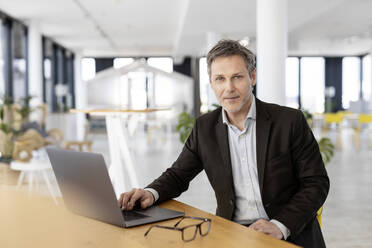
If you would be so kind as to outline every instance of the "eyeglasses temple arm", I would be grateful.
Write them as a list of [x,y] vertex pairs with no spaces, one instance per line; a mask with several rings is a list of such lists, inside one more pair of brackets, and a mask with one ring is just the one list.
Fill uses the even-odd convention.
[[188,217],[186,216],[183,217],[173,226],[176,227],[186,218]]
[[151,230],[153,227],[161,228],[165,229],[174,230],[180,230],[179,228],[173,227],[164,226],[156,225],[152,225],[154,226],[150,226],[150,228],[145,232],[144,236],[148,236],[147,235]]

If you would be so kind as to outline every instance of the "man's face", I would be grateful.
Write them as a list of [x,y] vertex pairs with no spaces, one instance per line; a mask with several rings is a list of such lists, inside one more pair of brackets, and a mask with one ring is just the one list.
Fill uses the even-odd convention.
[[238,55],[232,55],[234,56],[218,57],[212,62],[210,72],[210,78],[211,86],[221,106],[229,113],[234,114],[238,114],[247,110],[251,100],[252,88],[256,83],[256,71],[252,71],[252,77],[249,76],[249,72],[242,57]]

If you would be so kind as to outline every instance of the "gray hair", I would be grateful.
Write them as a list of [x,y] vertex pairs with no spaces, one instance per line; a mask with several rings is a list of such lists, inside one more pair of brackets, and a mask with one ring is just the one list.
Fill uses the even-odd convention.
[[221,40],[209,51],[207,55],[207,59],[208,75],[211,76],[211,65],[216,58],[221,57],[226,57],[236,55],[240,55],[243,59],[245,63],[248,70],[250,76],[252,76],[252,72],[255,70],[256,66],[256,59],[254,54],[248,49],[242,45],[237,41],[233,40],[224,39],[222,40]]

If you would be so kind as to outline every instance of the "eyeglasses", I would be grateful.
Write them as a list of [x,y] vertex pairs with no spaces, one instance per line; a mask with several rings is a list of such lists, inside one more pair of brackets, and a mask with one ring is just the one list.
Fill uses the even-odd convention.
[[[211,219],[207,218],[194,217],[188,216],[184,216],[172,227],[173,226],[168,226],[154,225],[150,226],[148,230],[144,233],[145,238],[151,230],[151,229],[155,227],[160,228],[171,230],[181,231],[182,233],[182,239],[184,242],[188,242],[194,240],[196,236],[198,229],[201,236],[205,236],[209,233],[211,224]],[[194,224],[183,226],[185,227],[178,227],[179,225],[184,219],[188,219],[201,220],[202,222]]]

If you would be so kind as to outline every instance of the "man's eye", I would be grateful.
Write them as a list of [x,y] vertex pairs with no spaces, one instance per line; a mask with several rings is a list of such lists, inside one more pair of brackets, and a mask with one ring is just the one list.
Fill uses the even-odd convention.
[[240,75],[236,75],[235,78],[237,79],[241,79],[243,77]]
[[220,81],[223,80],[223,77],[216,77],[215,79],[216,81]]

